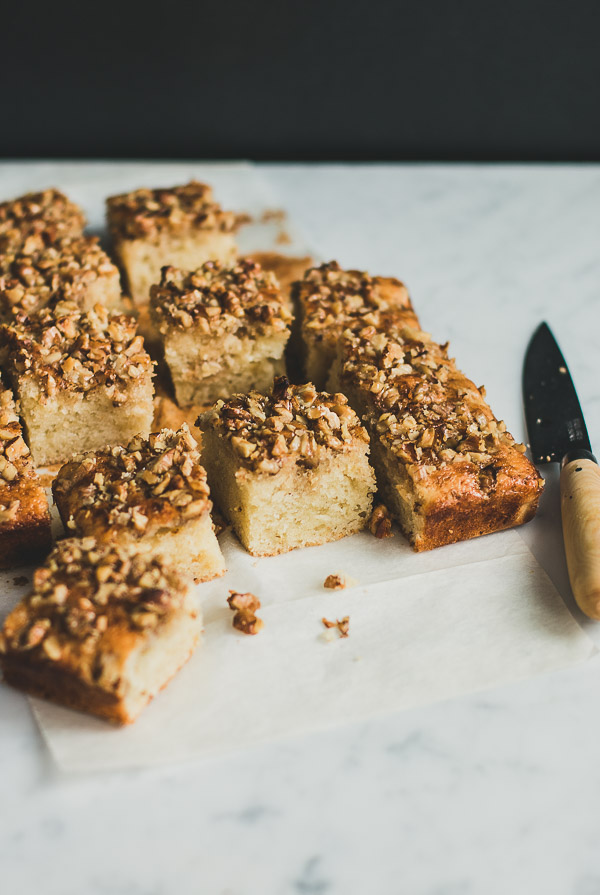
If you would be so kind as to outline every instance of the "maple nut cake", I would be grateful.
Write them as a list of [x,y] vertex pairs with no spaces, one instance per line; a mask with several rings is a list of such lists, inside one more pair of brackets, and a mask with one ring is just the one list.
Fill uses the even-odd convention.
[[153,363],[144,348],[143,340],[136,332],[136,323],[132,317],[115,313],[98,304],[86,313],[73,302],[65,301],[29,315],[22,315],[0,328],[0,336],[9,356],[8,372],[16,394],[34,461],[38,466],[64,461],[77,451],[98,449],[106,444],[126,443],[136,434],[149,435],[153,417]]
[[81,236],[86,222],[83,211],[58,190],[50,188],[39,192],[29,193],[16,199],[0,203],[0,253],[23,251],[29,254],[64,238]]
[[51,544],[50,515],[45,491],[35,471],[28,447],[24,441],[20,422],[16,410],[12,392],[0,382],[0,568],[9,568],[32,561],[39,555],[49,551]]
[[369,441],[367,432],[343,395],[319,393],[312,384],[292,387],[285,377],[278,377],[269,396],[253,392],[218,401],[212,409],[200,417],[198,423],[203,430],[202,455],[214,499],[246,549],[253,555],[274,555],[298,547],[318,545],[358,532],[365,526],[371,511],[375,480],[368,461]]
[[59,542],[45,562],[34,574],[32,592],[19,603],[6,618],[0,637],[0,665],[6,682],[30,694],[122,724],[133,722],[144,707],[169,681],[192,654],[201,631],[200,612],[183,579],[159,558],[136,552],[130,544],[99,544],[92,538],[71,538]]
[[339,358],[331,376],[367,425],[371,438],[371,457],[381,495],[415,550],[422,551],[525,523],[534,516],[544,483],[524,453],[526,446],[516,443],[503,422],[497,420],[484,399],[485,390],[474,385],[448,356],[448,346],[435,343],[428,334],[407,327],[385,335],[368,326],[358,333],[347,332],[339,348]]
[[263,270],[260,264],[250,259],[240,259],[231,268],[210,260],[191,273],[172,267],[163,268],[160,284],[151,288],[151,312],[164,344],[164,356],[170,371],[178,403],[182,406],[193,404],[210,404],[233,393],[254,390],[269,391],[275,375],[285,372],[284,350],[289,337],[292,317],[273,273]]
[[119,307],[121,303],[120,277],[118,270],[100,246],[96,237],[64,238],[50,246],[31,251],[20,250],[0,256],[0,320],[9,320],[18,313],[30,313],[63,300],[72,300],[88,311],[98,302],[110,308]]
[[342,269],[337,262],[332,261],[307,270],[302,279],[293,284],[292,295],[297,317],[294,328],[294,348],[299,357],[304,377],[322,389],[327,387],[329,371],[335,358],[337,343],[345,330],[372,325],[383,331],[393,323],[419,327],[406,286],[396,278],[372,276],[363,271]]
[[225,565],[210,516],[211,504],[206,472],[201,465],[196,442],[185,423],[178,431],[164,429],[145,438],[136,435],[126,447],[119,445],[77,455],[60,469],[53,483],[54,498],[67,532],[81,536],[94,536],[99,542],[115,539],[120,543],[130,542],[140,550],[159,555],[180,573],[197,581],[205,581],[225,573]]
[[115,253],[126,275],[130,294],[136,304],[147,303],[151,286],[159,281],[162,267],[168,265],[190,270],[195,269],[208,260],[215,260],[225,263],[233,262],[237,253],[234,234],[241,218],[233,212],[225,211],[214,201],[211,186],[192,180],[187,185],[161,189],[143,189],[107,198],[107,217]]

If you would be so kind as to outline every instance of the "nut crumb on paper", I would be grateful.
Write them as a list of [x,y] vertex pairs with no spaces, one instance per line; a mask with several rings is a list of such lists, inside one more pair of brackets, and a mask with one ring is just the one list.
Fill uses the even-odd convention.
[[233,619],[233,627],[245,634],[250,635],[255,635],[260,631],[264,624],[263,620],[256,616],[256,612],[260,607],[260,600],[253,594],[249,592],[242,593],[230,590],[230,595],[227,599],[230,609],[235,612]]
[[324,582],[323,586],[328,589],[339,590],[351,587],[357,584],[356,580],[345,574],[339,572],[328,575]]
[[322,617],[322,624],[328,629],[337,628],[340,638],[345,638],[349,636],[349,623],[350,619],[348,615],[343,618],[333,621]]
[[392,520],[388,508],[383,504],[378,504],[374,509],[368,521],[368,529],[376,538],[381,539],[393,537],[392,526]]

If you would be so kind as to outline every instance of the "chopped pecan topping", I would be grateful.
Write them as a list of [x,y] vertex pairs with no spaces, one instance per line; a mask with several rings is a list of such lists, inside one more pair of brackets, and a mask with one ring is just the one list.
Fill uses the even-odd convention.
[[[0,501],[7,496],[6,487],[25,479],[34,479],[36,474],[30,456],[30,451],[23,438],[21,425],[17,414],[12,392],[0,383]],[[10,500],[8,504],[0,502],[0,522],[13,520],[16,516],[19,508],[19,500]]]
[[14,200],[0,203],[0,253],[22,250],[26,252],[37,251],[65,237],[80,236],[86,223],[82,210],[57,189],[48,189],[41,192],[27,194]]
[[226,233],[235,230],[239,222],[236,213],[223,211],[213,199],[212,190],[208,185],[192,180],[187,185],[161,189],[142,189],[108,198],[107,202],[109,222],[114,239],[156,239],[161,233],[169,229],[179,233],[183,230],[218,230]]
[[138,538],[160,528],[176,525],[209,512],[211,508],[206,472],[201,465],[197,444],[186,423],[176,432],[167,428],[152,434],[147,439],[137,436],[126,446],[115,446],[77,455],[61,468],[53,484],[53,491],[58,505],[69,514],[70,528],[81,534],[112,532],[119,529],[126,529]]
[[216,261],[209,261],[195,271],[188,272],[172,267],[163,267],[160,285],[151,286],[151,304],[154,316],[162,333],[170,326],[185,329],[193,328],[202,334],[219,334],[250,326],[253,332],[281,331],[289,327],[292,318],[286,302],[282,296],[276,277],[272,272],[263,270],[259,263],[247,258],[238,260],[233,266],[228,267]]
[[378,539],[383,539],[393,537],[392,526],[392,519],[388,509],[384,504],[377,504],[374,508],[367,524],[370,532]]
[[8,346],[14,371],[19,376],[31,376],[39,382],[42,404],[60,390],[88,391],[101,386],[116,406],[127,401],[127,388],[131,381],[151,373],[153,364],[144,348],[143,338],[137,334],[137,325],[132,317],[108,311],[104,306],[98,304],[86,313],[73,301],[61,301],[54,307],[44,308],[28,316],[19,314],[12,322],[1,327],[2,339]]
[[406,287],[398,280],[391,278],[373,277],[362,271],[341,269],[337,262],[332,261],[307,270],[303,279],[295,284],[295,292],[302,308],[303,326],[306,331],[316,337],[334,343],[345,329],[374,325],[380,327],[387,321],[397,319],[408,325],[416,325],[416,319]]
[[288,456],[300,466],[315,467],[319,464],[322,449],[330,449],[337,452],[347,450],[357,441],[368,442],[368,435],[344,395],[318,392],[312,384],[291,385],[286,377],[276,377],[271,396],[267,396],[252,392],[246,395],[236,395],[226,401],[219,400],[213,409],[199,418],[198,424],[205,428],[213,427],[222,437],[228,439],[241,464],[250,469],[264,474],[277,474]]
[[235,612],[233,619],[233,626],[244,634],[253,635],[257,634],[263,626],[263,620],[256,616],[256,612],[260,607],[260,600],[250,592],[240,593],[230,590],[230,595],[227,599],[230,609]]
[[131,547],[116,544],[102,545],[90,537],[81,539],[67,539],[58,543],[44,564],[34,574],[32,591],[5,623],[3,634],[5,651],[39,650],[48,660],[69,662],[74,650],[94,654],[104,633],[123,629],[139,633],[158,626],[175,610],[182,607],[187,589],[178,575],[162,562],[161,558],[136,553]]
[[67,298],[77,302],[91,282],[103,277],[119,275],[117,270],[100,246],[96,237],[64,238],[49,247],[42,247],[35,251],[20,250],[0,257],[0,311],[4,314],[29,313]]
[[412,472],[418,480],[454,464],[460,464],[481,476],[481,487],[493,486],[493,468],[508,447],[523,450],[506,430],[505,422],[497,421],[478,388],[459,371],[447,352],[448,345],[435,343],[428,334],[406,327],[379,333],[373,326],[356,333],[345,332],[341,381],[368,395],[368,422],[371,429]]
[[337,628],[340,638],[345,638],[349,636],[349,624],[350,620],[349,616],[345,616],[343,619],[332,621],[322,617],[322,624],[328,629]]

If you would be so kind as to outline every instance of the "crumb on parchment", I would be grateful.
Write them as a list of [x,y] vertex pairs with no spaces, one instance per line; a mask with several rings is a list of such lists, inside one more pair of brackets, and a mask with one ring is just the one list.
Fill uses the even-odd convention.
[[230,609],[235,612],[233,619],[233,627],[243,633],[249,635],[255,635],[260,631],[264,624],[263,620],[256,616],[256,612],[260,607],[260,600],[253,594],[249,592],[241,593],[230,589],[230,595],[227,599]]
[[350,620],[349,616],[345,616],[344,618],[335,620],[336,621],[329,620],[323,617],[322,620],[323,625],[328,629],[337,628],[340,638],[345,638],[349,636],[349,624]]

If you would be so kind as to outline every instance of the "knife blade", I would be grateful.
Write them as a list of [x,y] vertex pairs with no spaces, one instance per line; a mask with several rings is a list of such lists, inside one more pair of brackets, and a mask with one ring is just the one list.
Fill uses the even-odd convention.
[[592,619],[600,620],[600,469],[592,452],[581,406],[565,360],[549,327],[542,322],[532,337],[527,350],[523,371],[523,392],[526,421],[534,462],[538,464],[557,462],[561,464],[560,482],[562,527],[569,575],[574,596],[581,610]]
[[536,330],[530,342],[526,355],[523,373],[523,389],[526,421],[534,463],[559,462],[571,451],[580,450],[591,453],[591,447],[580,403],[566,363],[558,345],[548,325],[544,321]]

